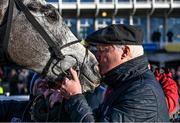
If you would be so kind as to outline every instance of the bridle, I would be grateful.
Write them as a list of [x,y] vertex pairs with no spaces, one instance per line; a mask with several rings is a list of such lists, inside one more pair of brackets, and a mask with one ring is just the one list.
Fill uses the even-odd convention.
[[[55,67],[58,67],[57,65],[60,61],[64,59],[65,57],[61,51],[63,49],[69,46],[80,42],[82,40],[77,40],[66,44],[59,48],[57,48],[57,46],[53,40],[48,34],[34,17],[28,9],[23,3],[21,0],[9,0],[9,5],[4,17],[3,20],[2,24],[0,26],[0,45],[1,51],[0,49],[0,54],[2,57],[2,58],[0,57],[0,63],[4,63],[8,61],[10,63],[14,63],[12,59],[9,56],[7,51],[10,34],[12,18],[13,14],[13,10],[14,4],[15,4],[18,10],[23,12],[27,19],[46,42],[48,45],[49,46],[50,58],[43,70],[41,74],[42,76],[46,76],[50,67],[54,60],[56,60],[56,63],[53,64],[52,71],[58,78],[59,74],[55,72]],[[88,53],[88,50],[86,49],[85,57],[84,57],[83,62],[80,68],[80,72],[83,67],[85,62],[85,58],[87,57]],[[78,64],[78,62],[76,57],[71,55],[67,55],[65,56],[70,56],[74,58],[76,59],[76,62]],[[67,74],[68,73],[62,70],[62,73],[63,71],[66,76]],[[59,67],[60,69],[61,67],[61,66]]]

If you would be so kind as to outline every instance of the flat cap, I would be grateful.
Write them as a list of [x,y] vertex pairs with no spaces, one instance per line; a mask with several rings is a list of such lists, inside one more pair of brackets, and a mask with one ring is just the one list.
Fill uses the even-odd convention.
[[87,36],[87,38],[85,39],[87,43],[92,44],[111,44],[128,45],[141,45],[143,41],[143,35],[142,31],[138,28],[134,26],[129,25],[117,24],[113,24],[111,25],[96,31]]

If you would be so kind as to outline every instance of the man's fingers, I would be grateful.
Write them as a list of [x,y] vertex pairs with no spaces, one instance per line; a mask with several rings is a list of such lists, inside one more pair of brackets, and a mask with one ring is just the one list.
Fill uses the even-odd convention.
[[66,77],[65,77],[63,82],[65,82],[62,84],[65,84],[69,79]]
[[74,79],[77,83],[79,81],[77,73],[73,68],[70,68],[70,71],[72,75],[73,81]]
[[61,93],[64,99],[65,97],[66,99],[69,98],[69,92],[68,94],[64,88],[65,88],[64,85],[61,89]]

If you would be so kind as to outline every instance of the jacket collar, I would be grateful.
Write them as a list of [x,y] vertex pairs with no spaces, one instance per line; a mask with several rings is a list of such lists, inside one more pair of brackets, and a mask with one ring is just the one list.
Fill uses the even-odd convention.
[[102,82],[103,82],[109,86],[109,87],[113,88],[120,87],[118,86],[124,83],[124,82],[132,79],[145,72],[148,68],[148,62],[147,58],[143,55],[128,61],[114,68],[108,72],[106,74],[102,76]]

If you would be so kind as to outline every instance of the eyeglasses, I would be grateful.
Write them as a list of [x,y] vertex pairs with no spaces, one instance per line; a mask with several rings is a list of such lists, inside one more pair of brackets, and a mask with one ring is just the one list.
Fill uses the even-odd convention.
[[93,54],[96,54],[97,52],[102,53],[106,53],[110,51],[110,46],[108,45],[95,45],[97,46],[93,45],[86,45],[85,47],[89,49]]

